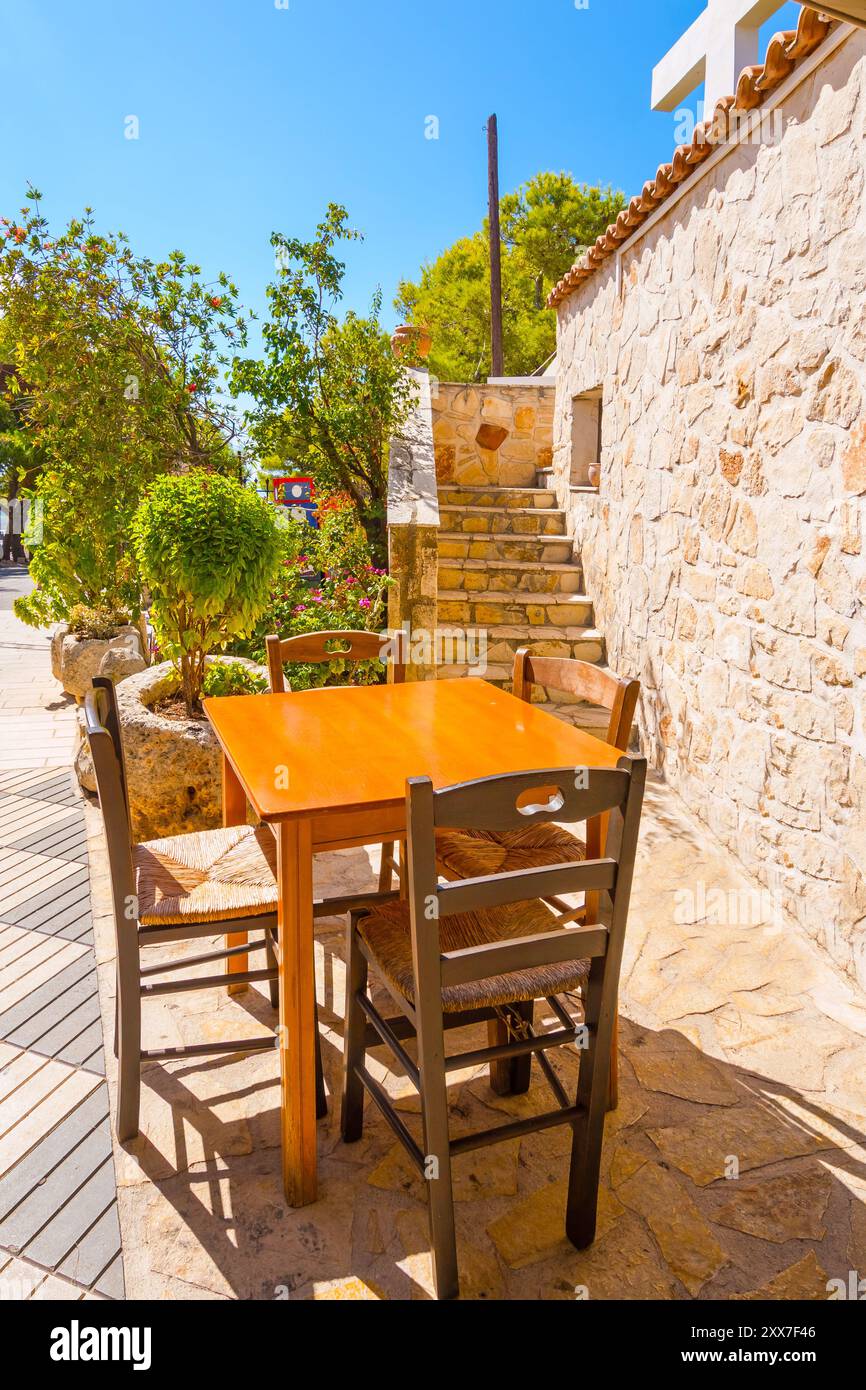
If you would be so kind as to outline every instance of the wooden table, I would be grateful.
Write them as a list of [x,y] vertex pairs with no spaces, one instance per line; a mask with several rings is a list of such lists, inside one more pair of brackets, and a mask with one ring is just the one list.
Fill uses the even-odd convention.
[[405,781],[409,776],[428,775],[439,788],[489,775],[540,768],[615,766],[621,754],[614,748],[477,678],[369,687],[344,687],[294,693],[212,698],[203,703],[223,751],[223,801],[225,824],[243,823],[248,800],[259,817],[273,826],[277,842],[282,1156],[284,1188],[289,1205],[300,1206],[316,1200],[316,1144],[314,1031],[313,854],[405,838]]

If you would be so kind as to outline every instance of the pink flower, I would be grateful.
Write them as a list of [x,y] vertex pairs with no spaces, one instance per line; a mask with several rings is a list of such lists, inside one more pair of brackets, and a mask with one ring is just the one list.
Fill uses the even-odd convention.
[[294,607],[293,613],[298,614],[306,611],[306,605],[300,604]]
[[371,607],[371,600],[366,597],[362,597],[359,602],[359,606],[362,608],[367,609]]

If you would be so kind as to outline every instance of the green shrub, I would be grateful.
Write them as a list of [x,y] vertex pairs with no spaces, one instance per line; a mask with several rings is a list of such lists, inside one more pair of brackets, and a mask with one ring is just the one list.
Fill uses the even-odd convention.
[[200,704],[207,655],[252,630],[267,601],[282,553],[273,509],[249,489],[228,478],[199,470],[187,474],[159,478],[135,514],[132,530],[135,553],[143,580],[152,594],[152,616],[160,649],[172,660],[180,673],[184,698],[191,714]]
[[[339,494],[324,500],[319,506],[320,531],[288,518],[281,518],[280,531],[282,556],[265,611],[246,640],[232,643],[232,652],[263,664],[266,660],[265,637],[271,633],[284,637],[322,630],[382,630],[387,621],[386,596],[391,581],[383,569],[372,563],[370,546],[350,500]],[[375,684],[385,680],[385,670],[380,662],[345,662],[336,657],[332,663],[292,664],[286,668],[293,691],[335,684]]]
[[106,640],[115,636],[119,628],[130,622],[129,614],[124,610],[107,605],[92,607],[83,604],[79,604],[70,609],[67,623],[69,631],[80,638]]
[[265,693],[269,687],[267,678],[249,669],[236,660],[225,662],[213,662],[206,667],[203,684],[203,696],[208,697],[221,697]]

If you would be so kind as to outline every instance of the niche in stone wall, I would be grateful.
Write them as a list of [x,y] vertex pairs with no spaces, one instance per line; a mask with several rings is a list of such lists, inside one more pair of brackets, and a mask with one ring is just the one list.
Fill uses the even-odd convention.
[[571,484],[578,486],[599,486],[602,432],[602,388],[598,387],[572,397],[571,450]]

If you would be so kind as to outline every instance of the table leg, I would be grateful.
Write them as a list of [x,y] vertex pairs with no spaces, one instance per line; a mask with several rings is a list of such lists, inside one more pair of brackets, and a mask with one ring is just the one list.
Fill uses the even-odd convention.
[[[222,754],[222,794],[223,826],[246,824],[247,810],[246,795],[230,761]],[[226,962],[226,972],[228,976],[248,970],[248,955],[240,955],[229,957]],[[246,944],[248,937],[247,933],[228,933],[226,937],[226,946],[230,948]],[[229,983],[228,991],[231,996],[244,992],[249,986]]]
[[317,1155],[315,1041],[316,1026],[313,915],[313,877],[312,828],[309,821],[277,823],[278,878],[279,988],[282,1161],[284,1192],[289,1205],[299,1207],[315,1201],[317,1193]]

